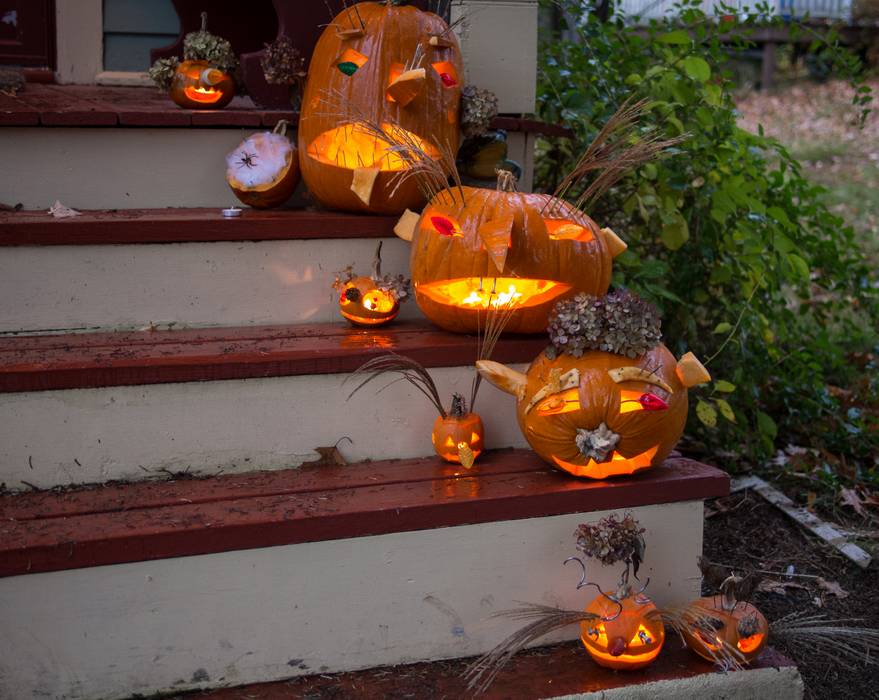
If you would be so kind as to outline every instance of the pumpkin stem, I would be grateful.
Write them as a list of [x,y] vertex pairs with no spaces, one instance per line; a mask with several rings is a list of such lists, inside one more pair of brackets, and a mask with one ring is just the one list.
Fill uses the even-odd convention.
[[513,192],[517,192],[517,181],[515,175],[510,171],[502,169],[496,169],[495,172],[497,176],[497,191]]
[[381,255],[380,255],[383,241],[379,241],[375,254],[373,262],[373,268],[372,277],[375,282],[381,279]]
[[287,128],[289,124],[288,120],[280,119],[276,124],[273,129],[272,133],[281,135],[282,136],[286,136]]
[[742,579],[734,575],[730,575],[721,583],[719,587],[721,595],[721,606],[723,610],[729,612],[734,610],[738,602],[737,595],[737,587]]
[[450,411],[448,415],[457,418],[461,418],[467,415],[467,405],[464,396],[458,393],[454,393],[452,398]]
[[203,10],[200,14],[201,20],[201,32],[206,32],[207,30],[207,12]]

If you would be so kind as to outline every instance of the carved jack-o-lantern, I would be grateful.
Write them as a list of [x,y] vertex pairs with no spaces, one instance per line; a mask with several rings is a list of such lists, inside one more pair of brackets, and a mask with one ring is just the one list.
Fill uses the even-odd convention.
[[[679,363],[658,339],[658,318],[653,336],[634,353],[629,345],[620,349],[621,354],[587,349],[577,356],[560,351],[552,358],[545,352],[534,359],[525,375],[491,361],[476,362],[481,375],[518,399],[517,415],[522,432],[533,449],[546,461],[574,475],[599,479],[631,473],[659,464],[668,456],[683,432],[687,415],[687,388],[711,378],[690,352]],[[588,309],[604,309],[602,299],[583,304],[586,310],[582,318],[571,317],[574,325],[585,325],[595,318]],[[632,295],[619,295],[625,308],[631,310],[637,307],[627,301]],[[561,309],[554,318],[569,312],[574,303],[566,301],[568,311]],[[595,338],[596,343],[606,342],[599,332]],[[623,311],[624,318],[635,318],[634,313]],[[638,330],[647,327],[635,322],[632,327]],[[619,333],[619,328],[611,328],[608,333]]]
[[335,17],[321,36],[311,57],[299,124],[299,148],[303,178],[310,191],[322,204],[340,209],[381,213],[399,213],[408,207],[417,207],[425,200],[415,181],[394,179],[409,166],[390,146],[358,126],[365,118],[402,139],[418,144],[420,150],[438,160],[441,150],[457,151],[459,135],[458,115],[463,65],[457,41],[445,22],[435,14],[388,2],[363,2],[352,5]]
[[665,639],[664,627],[655,605],[642,593],[634,594],[630,593],[622,598],[600,594],[586,607],[586,612],[598,615],[601,619],[581,622],[581,641],[593,660],[601,666],[619,670],[636,670],[649,664],[658,656]]
[[545,195],[513,192],[514,178],[501,170],[497,190],[466,187],[440,191],[428,204],[417,223],[410,217],[408,231],[404,217],[398,227],[398,236],[412,239],[411,270],[417,304],[433,323],[452,332],[475,332],[485,324],[486,311],[493,309],[511,310],[506,332],[532,333],[543,331],[554,303],[581,292],[599,296],[606,292],[611,278],[613,257],[625,249],[625,244],[608,229],[600,229],[592,219],[570,205]]
[[698,623],[684,629],[684,640],[689,648],[707,660],[715,662],[720,658],[730,655],[739,663],[748,663],[759,656],[766,644],[769,633],[768,621],[758,609],[749,603],[737,600],[735,593],[737,578],[731,575],[721,586],[721,594],[700,599],[691,603],[692,607],[701,614]]
[[468,468],[472,466],[474,461],[482,452],[484,443],[484,430],[480,416],[474,413],[469,413],[461,411],[461,403],[457,396],[452,405],[452,410],[444,417],[439,415],[434,424],[432,434],[432,443],[437,454],[445,461],[462,464]]
[[235,85],[232,76],[220,70],[206,61],[196,60],[188,60],[179,64],[172,79],[169,94],[172,100],[181,107],[192,109],[219,109],[227,105],[235,95]]

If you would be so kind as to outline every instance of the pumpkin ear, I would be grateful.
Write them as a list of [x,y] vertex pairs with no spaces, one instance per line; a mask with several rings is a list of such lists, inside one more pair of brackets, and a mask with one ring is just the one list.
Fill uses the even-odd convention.
[[353,172],[352,183],[350,188],[365,205],[369,205],[370,200],[376,179],[379,173],[379,168],[368,168],[362,167],[356,168]]
[[498,272],[503,272],[508,251],[511,243],[514,218],[514,212],[510,211],[481,224],[478,229],[478,233],[484,245]]
[[527,381],[526,375],[511,369],[497,362],[486,360],[480,360],[476,362],[477,370],[481,376],[499,389],[516,397],[520,400],[523,398],[526,389]]
[[402,107],[406,107],[423,89],[426,81],[426,73],[424,68],[419,68],[406,71],[397,77],[390,85],[387,90],[387,94]]
[[420,220],[420,215],[408,209],[406,209],[398,221],[393,230],[396,235],[403,240],[410,242],[412,241],[417,226]]
[[627,244],[611,229],[606,227],[601,229],[601,233],[605,240],[612,257],[615,258],[627,249]]
[[688,388],[711,381],[711,377],[708,371],[692,352],[688,352],[678,361],[675,372],[678,378],[684,386]]

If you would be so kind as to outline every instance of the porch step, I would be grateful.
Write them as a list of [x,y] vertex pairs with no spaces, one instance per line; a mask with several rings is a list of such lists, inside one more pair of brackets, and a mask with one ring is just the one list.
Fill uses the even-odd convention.
[[[131,695],[277,680],[293,676],[481,654],[509,632],[516,623],[487,617],[522,600],[581,607],[585,602],[563,560],[573,552],[572,534],[578,523],[614,512],[632,512],[645,528],[651,551],[643,572],[651,578],[650,592],[661,605],[698,595],[697,555],[702,551],[702,499],[728,493],[728,476],[711,467],[678,457],[632,478],[603,482],[576,480],[541,463],[530,451],[488,452],[470,472],[440,463],[436,458],[252,474],[158,484],[120,484],[97,489],[2,496],[0,605],[0,697],[124,698]],[[589,577],[609,587],[618,571],[595,567]],[[48,673],[47,660],[66,673]],[[576,629],[548,640],[572,638]]]
[[[347,401],[354,384],[342,385],[349,373],[371,358],[394,350],[429,366],[445,403],[455,391],[469,396],[477,350],[476,337],[444,333],[425,324],[400,322],[381,330],[356,329],[346,324],[231,328],[125,333],[90,333],[0,338],[0,482],[13,489],[144,479],[182,471],[204,474],[294,467],[317,458],[316,447],[340,444],[341,451],[351,461],[427,456],[433,453],[429,435],[437,410],[407,382],[396,383],[378,397],[369,387]],[[481,387],[476,408],[484,417],[487,445],[497,448],[525,446],[515,418],[515,404],[490,385]],[[540,338],[507,337],[499,341],[494,356],[515,366],[532,360],[544,345]]]
[[[239,218],[225,219],[218,208],[90,210],[77,217],[56,220],[44,212],[25,211],[0,214],[0,295],[4,300],[4,312],[0,317],[0,334],[54,331],[134,330],[151,326],[224,326],[330,322],[338,319],[337,296],[331,286],[337,272],[352,264],[357,274],[369,274],[377,243],[382,239],[382,272],[408,275],[409,245],[393,235],[394,217],[375,217],[306,210],[260,211],[245,209]],[[400,319],[422,317],[413,301],[403,305]]]
[[[590,659],[578,641],[531,649],[518,655],[480,698],[484,700],[549,700],[555,698],[570,700],[647,700],[674,698],[678,700],[708,700],[715,697],[730,700],[800,700],[803,696],[803,682],[793,662],[772,648],[768,648],[743,671],[723,674],[682,646],[672,636],[653,664],[639,672],[621,673],[599,667]],[[471,658],[372,669],[331,675],[323,674],[304,676],[278,682],[175,694],[166,700],[336,700],[372,700],[376,698],[465,698],[470,696],[464,676]]]

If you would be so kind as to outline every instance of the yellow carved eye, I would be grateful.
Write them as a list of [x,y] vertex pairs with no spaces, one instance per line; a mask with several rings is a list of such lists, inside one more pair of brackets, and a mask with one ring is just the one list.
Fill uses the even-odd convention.
[[541,401],[536,408],[538,415],[544,416],[549,415],[554,415],[580,410],[579,391],[577,387],[556,393]]

